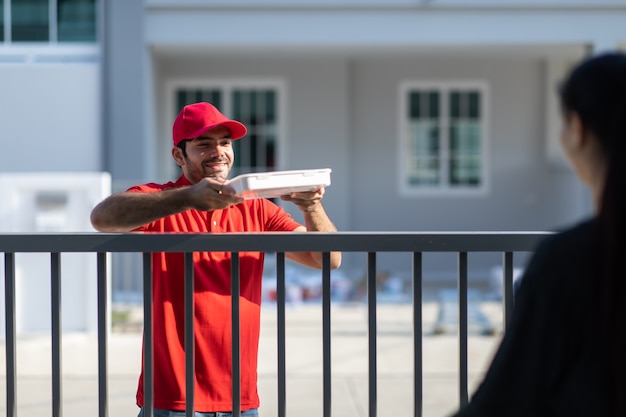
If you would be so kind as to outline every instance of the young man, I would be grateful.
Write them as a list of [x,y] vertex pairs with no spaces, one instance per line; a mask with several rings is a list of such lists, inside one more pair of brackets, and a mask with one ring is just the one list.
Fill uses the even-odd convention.
[[[111,195],[94,208],[91,215],[92,224],[97,230],[107,232],[196,232],[203,233],[288,231],[301,232],[311,231],[330,232],[337,231],[322,206],[323,187],[314,192],[294,193],[280,197],[297,205],[304,215],[305,225],[299,224],[280,207],[265,199],[242,200],[226,183],[234,158],[232,142],[246,135],[246,127],[241,123],[227,118],[211,104],[202,102],[185,106],[174,121],[172,156],[183,172],[176,182],[137,185],[124,192]],[[203,252],[194,254],[195,301],[195,411],[204,413],[227,412],[232,411],[231,378],[232,362],[231,351],[230,252]],[[171,411],[184,412],[185,408],[184,299],[183,289],[184,265],[183,253],[159,253],[153,255],[154,381],[154,399],[155,417],[178,415]],[[257,364],[263,260],[263,253],[240,253],[241,377],[241,408],[244,416],[258,416],[259,401],[257,390]],[[286,253],[286,258],[317,269],[322,267],[321,253]],[[142,371],[137,392],[137,403],[143,415],[144,395]],[[338,268],[341,262],[341,253],[332,252],[330,268]]]

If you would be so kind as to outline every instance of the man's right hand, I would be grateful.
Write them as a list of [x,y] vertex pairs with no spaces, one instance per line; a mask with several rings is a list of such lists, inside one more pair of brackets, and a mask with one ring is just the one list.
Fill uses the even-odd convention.
[[233,188],[225,184],[225,180],[210,178],[204,178],[186,189],[189,201],[189,208],[193,208],[199,210],[208,211],[226,208],[232,205],[238,204],[244,201],[243,198],[236,196]]
[[205,178],[191,186],[149,193],[133,192],[122,192],[111,195],[96,206],[91,212],[91,223],[95,229],[104,232],[125,232],[130,231],[161,218],[191,209],[206,211],[226,208],[232,205],[241,203],[243,199],[234,195],[233,189],[220,180],[209,178]]

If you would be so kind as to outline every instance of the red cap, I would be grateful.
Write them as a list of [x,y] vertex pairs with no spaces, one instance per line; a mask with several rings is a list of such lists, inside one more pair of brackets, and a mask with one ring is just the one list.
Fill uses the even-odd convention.
[[185,106],[178,115],[175,120],[173,126],[173,140],[174,146],[178,145],[182,140],[193,139],[218,126],[223,126],[229,129],[233,140],[243,137],[247,132],[246,127],[241,123],[237,121],[229,119],[225,116],[214,106],[206,102],[200,102]]

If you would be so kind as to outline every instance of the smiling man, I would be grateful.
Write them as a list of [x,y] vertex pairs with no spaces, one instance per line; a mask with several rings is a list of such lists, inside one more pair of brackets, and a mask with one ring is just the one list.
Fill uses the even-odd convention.
[[[305,225],[299,224],[280,207],[265,199],[242,200],[226,182],[235,157],[232,142],[245,136],[247,129],[242,123],[229,119],[211,104],[203,102],[185,106],[174,121],[172,157],[182,169],[182,174],[175,183],[137,185],[124,192],[111,195],[94,208],[91,215],[92,224],[98,231],[115,232],[184,232],[207,233],[292,231],[297,232],[315,231],[332,232],[337,230],[321,205],[325,188],[282,196],[281,200],[293,202],[303,213]],[[195,411],[197,416],[227,416],[231,414],[233,401],[231,391],[232,350],[230,284],[230,252],[202,252],[194,255],[195,351]],[[184,255],[179,253],[153,253],[154,383],[154,416],[184,416],[185,404],[184,301]],[[247,417],[258,416],[257,365],[262,277],[264,253],[240,253],[241,381],[241,415]],[[313,252],[286,253],[287,258],[313,268],[322,269],[321,254]],[[137,393],[137,404],[140,408],[139,416],[143,415],[144,396],[142,368]],[[331,268],[338,268],[341,262],[341,254],[334,251],[331,255]]]

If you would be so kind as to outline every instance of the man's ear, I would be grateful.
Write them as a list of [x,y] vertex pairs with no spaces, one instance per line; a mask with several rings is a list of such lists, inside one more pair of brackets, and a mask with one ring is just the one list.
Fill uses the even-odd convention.
[[171,153],[173,158],[179,167],[182,167],[184,164],[184,157],[182,153],[182,151],[178,146],[174,146],[172,149]]

